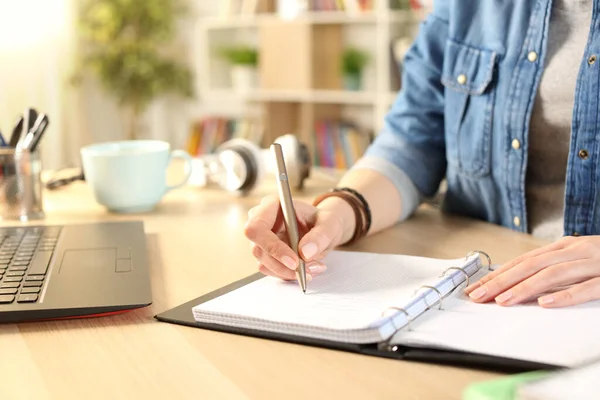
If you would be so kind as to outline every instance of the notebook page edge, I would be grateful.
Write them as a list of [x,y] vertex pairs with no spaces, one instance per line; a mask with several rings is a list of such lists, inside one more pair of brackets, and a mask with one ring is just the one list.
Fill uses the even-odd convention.
[[[354,341],[369,342],[374,338],[379,341],[388,339],[408,324],[408,318],[402,313],[378,318],[366,325],[350,329],[338,329],[319,326],[278,321],[272,321],[267,319],[250,317],[229,312],[215,312],[201,308],[206,303],[202,303],[192,308],[194,319],[199,322],[238,326],[243,328],[259,330],[267,326],[287,326],[283,333],[293,334],[301,330],[306,331],[309,336],[316,332],[319,337],[324,339],[338,335],[334,332],[344,332],[339,334],[344,337],[343,341],[356,342]],[[405,263],[420,259],[422,263],[433,262],[448,263],[457,261],[462,259],[438,259],[420,256],[386,253],[359,252],[340,250],[335,250],[331,252],[333,256],[351,257],[354,266],[358,263],[368,263],[382,256],[389,260],[395,259]],[[423,295],[407,301],[408,308]],[[426,310],[422,309],[418,311],[418,315]],[[258,280],[248,284],[256,284]],[[439,274],[444,271],[440,269]]]

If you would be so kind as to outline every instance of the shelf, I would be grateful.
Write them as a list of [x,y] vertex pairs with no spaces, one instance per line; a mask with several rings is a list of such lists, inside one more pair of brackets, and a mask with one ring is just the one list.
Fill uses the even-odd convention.
[[250,15],[246,16],[209,17],[202,19],[202,24],[205,29],[214,30],[224,29],[253,28],[257,27],[259,24],[274,21],[279,21],[302,22],[312,24],[374,24],[379,22],[400,23],[410,22],[416,19],[411,11],[391,11],[382,16],[378,15],[373,12],[367,12],[355,15],[342,11],[322,11],[320,12],[309,12],[292,19],[285,19],[277,15],[271,14],[258,15],[254,16]]
[[221,89],[216,90],[211,90],[206,93],[206,97],[229,99],[236,98],[241,101],[286,102],[298,102],[330,104],[365,105],[375,105],[377,98],[376,92],[333,90],[312,90],[308,91],[296,90],[258,90],[247,92],[237,92],[233,90]]

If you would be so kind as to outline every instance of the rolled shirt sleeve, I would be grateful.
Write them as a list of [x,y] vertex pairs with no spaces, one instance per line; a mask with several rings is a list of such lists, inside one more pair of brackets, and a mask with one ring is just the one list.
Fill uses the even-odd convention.
[[360,159],[355,163],[351,169],[371,169],[381,174],[391,181],[399,193],[401,200],[401,214],[399,220],[404,221],[413,213],[420,204],[423,196],[418,190],[410,178],[399,168],[393,163],[382,157],[371,157],[367,156]]
[[421,24],[418,35],[406,55],[403,63],[402,80],[402,87],[394,103],[385,118],[383,129],[377,135],[361,159],[352,168],[371,168],[381,173],[393,182],[400,194],[402,201],[402,218],[409,216],[419,204],[423,197],[431,197],[436,193],[446,171],[446,162],[444,128],[444,90],[441,81],[444,53],[448,32],[448,0],[440,0],[435,2],[433,11]]

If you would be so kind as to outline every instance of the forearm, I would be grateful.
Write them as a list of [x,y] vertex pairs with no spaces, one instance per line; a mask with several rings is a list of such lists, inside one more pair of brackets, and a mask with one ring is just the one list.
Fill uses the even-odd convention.
[[[370,229],[368,234],[374,233],[387,228],[395,224],[399,220],[402,213],[402,203],[400,194],[394,184],[384,175],[374,170],[366,169],[350,169],[342,178],[337,186],[340,187],[349,187],[359,192],[365,199],[369,205],[372,220]],[[348,242],[353,235],[356,223],[354,213],[350,205],[344,200],[338,197],[329,197],[322,201],[318,206],[319,209],[327,210],[333,212],[343,221],[344,231],[340,244]]]

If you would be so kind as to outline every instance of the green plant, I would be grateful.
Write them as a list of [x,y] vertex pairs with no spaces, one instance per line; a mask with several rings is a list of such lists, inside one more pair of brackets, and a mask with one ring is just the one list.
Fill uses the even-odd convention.
[[192,84],[192,74],[187,66],[168,56],[176,30],[176,26],[179,17],[186,14],[186,6],[179,0],[83,0],[79,22],[79,31],[83,40],[83,48],[80,67],[75,77],[75,82],[80,81],[83,71],[88,70],[94,74],[104,88],[113,95],[129,115],[128,138],[133,139],[138,136],[138,122],[141,115],[155,98],[168,93],[175,94],[188,98],[193,97]]
[[233,65],[240,65],[256,67],[258,64],[259,58],[257,50],[251,47],[247,46],[238,46],[236,47],[229,47],[220,49],[219,54],[226,60]]
[[342,73],[345,75],[359,75],[369,60],[369,57],[367,53],[358,49],[353,48],[349,48],[344,50],[341,63],[342,69]]

